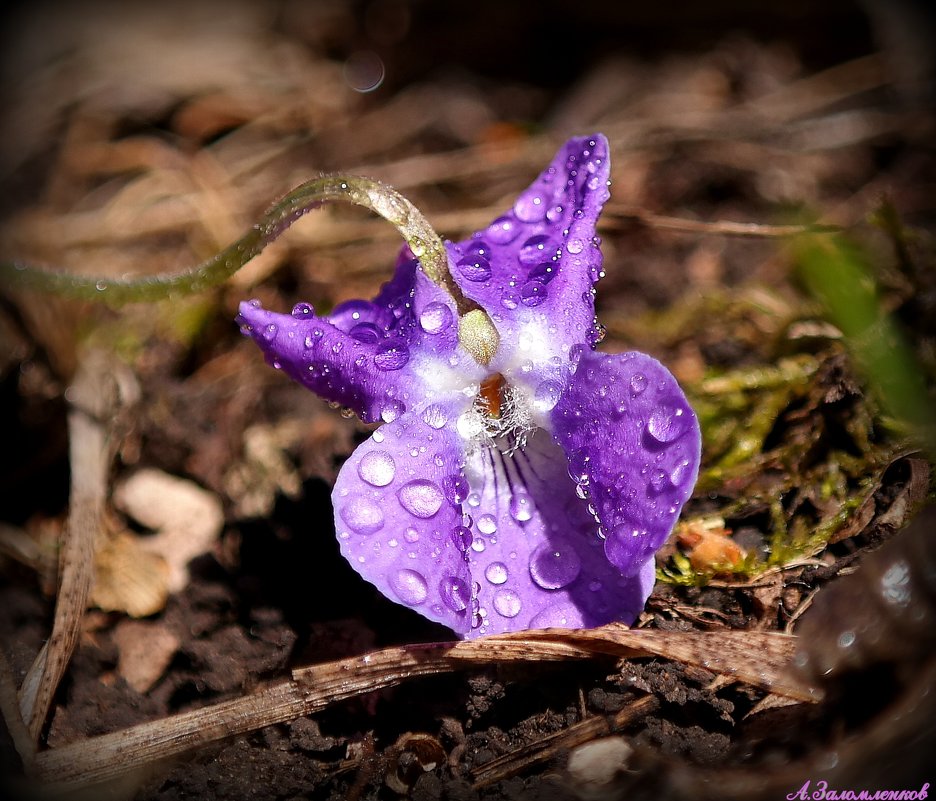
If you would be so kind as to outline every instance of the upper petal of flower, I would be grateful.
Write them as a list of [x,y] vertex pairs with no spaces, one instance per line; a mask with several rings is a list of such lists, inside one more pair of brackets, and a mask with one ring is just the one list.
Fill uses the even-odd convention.
[[605,537],[604,550],[608,559],[625,575],[637,575],[667,538],[694,486],[700,464],[701,436],[697,418],[673,376],[656,360],[644,354],[635,352],[612,355],[587,352],[567,389],[551,414],[552,432],[568,458],[570,472],[579,485],[579,495],[586,497]]
[[511,209],[466,241],[448,245],[453,276],[465,295],[479,303],[490,314],[500,333],[502,346],[491,368],[506,375],[529,361],[535,367],[556,357],[568,362],[571,348],[596,342],[592,284],[602,275],[602,256],[595,234],[596,221],[609,194],[610,163],[607,140],[601,134],[569,140],[533,184],[519,196]]
[[243,331],[251,336],[262,349],[268,362],[322,397],[352,409],[366,422],[392,421],[411,408],[438,396],[461,391],[482,379],[485,372],[458,343],[456,310],[450,297],[416,268],[416,260],[405,250],[398,261],[396,274],[374,301],[349,301],[336,307],[330,316],[317,316],[310,304],[298,303],[290,315],[264,310],[257,300],[241,303],[239,319]]

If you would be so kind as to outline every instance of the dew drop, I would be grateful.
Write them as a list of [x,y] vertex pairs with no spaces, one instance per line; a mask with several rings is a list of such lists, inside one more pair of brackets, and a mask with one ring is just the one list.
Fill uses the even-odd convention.
[[384,525],[384,516],[379,506],[367,498],[359,497],[347,500],[340,510],[340,515],[346,524],[356,533],[367,536],[379,531]]
[[372,437],[373,441],[379,444],[383,442],[385,438],[384,432],[377,430],[373,432]]
[[474,538],[472,543],[471,548],[474,552],[480,553],[484,551],[486,547],[484,540],[480,537]]
[[652,544],[652,538],[647,530],[633,522],[625,520],[622,524],[614,527],[608,532],[604,545],[605,554],[610,562],[618,568],[626,576],[634,575],[643,564],[643,555],[648,545]]
[[532,499],[526,492],[520,491],[513,494],[509,503],[509,512],[513,519],[519,522],[527,522],[532,518],[534,507]]
[[458,474],[453,474],[445,477],[442,482],[443,492],[447,500],[454,505],[461,504],[468,497],[470,489],[468,480],[465,476]]
[[545,589],[559,589],[568,585],[578,577],[582,566],[580,557],[574,549],[568,544],[557,545],[548,543],[543,543],[531,555],[529,568],[531,576],[536,584]]
[[409,543],[415,543],[419,541],[419,533],[416,529],[412,527],[408,527],[404,532],[404,539]]
[[437,430],[443,428],[446,424],[448,419],[445,410],[440,406],[436,404],[432,404],[424,409],[422,416],[423,421],[430,427]]
[[503,307],[509,310],[512,310],[517,308],[520,302],[520,294],[514,289],[509,288],[504,290],[501,299],[501,303]]
[[384,451],[371,451],[364,455],[358,465],[358,475],[366,482],[376,487],[385,487],[393,481],[395,473],[395,464],[391,455]]
[[314,315],[314,309],[311,304],[304,302],[299,302],[293,307],[291,313],[292,317],[299,319],[311,319]]
[[[381,410],[380,416],[384,423],[389,423],[397,419],[404,409],[403,405],[397,401],[389,401]],[[381,440],[374,440],[379,442]]]
[[524,222],[539,222],[545,218],[547,207],[541,192],[535,188],[524,192],[518,197],[514,204],[513,210],[517,218]]
[[643,393],[647,386],[647,379],[642,373],[635,373],[630,379],[630,386],[632,391],[635,396]]
[[456,429],[459,435],[464,439],[469,440],[480,435],[484,429],[484,424],[482,419],[476,412],[469,410],[458,417],[456,421]]
[[464,526],[455,526],[452,530],[451,537],[455,545],[462,553],[468,550],[472,543],[473,537],[470,530]]
[[491,584],[498,585],[504,584],[507,580],[508,576],[507,566],[501,562],[491,562],[485,570],[485,577]]
[[480,495],[476,492],[471,492],[468,496],[466,500],[468,505],[472,507],[477,508],[480,504]]
[[573,254],[581,253],[584,248],[584,244],[582,240],[578,238],[571,238],[566,245],[566,249],[568,253]]
[[402,368],[409,360],[410,356],[408,348],[402,341],[397,340],[393,340],[380,346],[377,351],[374,357],[374,362],[376,367],[384,371],[393,371]]
[[495,533],[497,529],[497,523],[494,516],[486,513],[479,516],[476,523],[479,532],[485,535],[491,535]]
[[406,568],[396,572],[390,580],[390,586],[401,601],[408,605],[415,606],[424,602],[428,593],[428,586],[424,577],[417,571]]
[[539,612],[531,619],[529,624],[530,628],[567,627],[577,625],[579,621],[579,614],[575,608],[568,604],[564,603],[557,603],[544,609]]
[[526,240],[519,250],[518,259],[521,264],[528,267],[542,262],[553,255],[555,246],[547,235],[535,235]]
[[493,242],[501,245],[510,243],[519,235],[520,227],[511,215],[506,215],[498,218],[491,223],[487,230],[487,236]]
[[464,612],[467,608],[471,600],[471,591],[467,582],[460,578],[453,576],[443,578],[439,587],[439,592],[446,605],[453,611],[457,613]]
[[661,469],[657,468],[650,473],[649,486],[654,493],[660,493],[667,487],[668,479],[666,472]]
[[379,341],[383,337],[383,333],[375,324],[368,322],[361,322],[352,327],[349,331],[349,335],[357,341],[367,344],[373,344]]
[[529,271],[528,278],[531,281],[536,281],[545,285],[555,278],[557,274],[557,263],[549,261],[538,264]]
[[542,412],[547,412],[552,410],[557,404],[560,399],[562,390],[561,386],[558,382],[551,380],[547,380],[540,383],[535,390],[533,404],[536,410]]
[[683,407],[670,403],[663,402],[652,411],[647,422],[647,432],[657,441],[664,444],[674,441],[684,433],[688,424],[688,416]]
[[270,323],[262,329],[261,335],[265,341],[271,341],[275,338],[277,331],[277,327],[275,323]]
[[434,302],[426,305],[420,314],[419,321],[421,327],[427,334],[436,335],[442,333],[451,326],[453,319],[453,315],[451,309],[446,305],[440,302]]
[[480,255],[464,257],[456,263],[456,267],[465,279],[474,282],[482,282],[488,280],[491,276],[491,268],[487,259]]
[[520,596],[512,590],[506,589],[501,589],[496,592],[493,599],[493,605],[496,611],[504,617],[509,618],[515,617],[519,614],[522,605]]
[[669,478],[671,483],[676,487],[682,486],[690,476],[690,461],[687,459],[683,459],[672,468]]
[[528,307],[538,306],[547,298],[548,294],[545,284],[537,280],[530,280],[521,287],[520,294],[521,302]]
[[441,489],[434,482],[424,479],[416,479],[402,486],[397,494],[401,506],[413,516],[423,519],[431,518],[438,512],[444,499]]

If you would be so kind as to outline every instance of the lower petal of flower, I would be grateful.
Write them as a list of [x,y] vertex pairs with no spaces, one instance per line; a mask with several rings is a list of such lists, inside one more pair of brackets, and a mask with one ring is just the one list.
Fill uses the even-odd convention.
[[510,441],[474,450],[465,469],[472,487],[464,508],[472,519],[473,540],[468,554],[474,587],[472,626],[467,637],[544,627],[592,627],[612,621],[632,622],[641,611],[654,583],[653,563],[632,577],[625,577],[607,558],[594,520],[569,476],[566,457],[547,432],[535,429],[522,449],[512,449]]
[[463,442],[449,422],[457,412],[435,404],[406,414],[375,431],[367,441],[361,444],[341,467],[332,496],[340,552],[358,572],[386,596],[464,635],[471,629],[471,583],[465,554],[471,537],[463,527],[460,504],[469,491],[462,470]]

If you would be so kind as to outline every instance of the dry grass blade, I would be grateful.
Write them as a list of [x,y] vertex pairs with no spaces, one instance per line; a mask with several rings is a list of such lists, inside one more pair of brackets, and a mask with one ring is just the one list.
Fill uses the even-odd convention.
[[563,751],[610,734],[651,713],[660,705],[655,696],[645,696],[629,704],[613,715],[587,718],[560,731],[496,758],[471,771],[475,787],[484,787],[519,774],[531,766],[553,758]]
[[[728,632],[738,636],[630,631],[618,626],[608,626],[591,631],[545,630],[485,638],[471,641],[390,648],[356,657],[294,670],[291,681],[278,682],[250,695],[44,752],[36,758],[35,776],[42,781],[64,789],[88,786],[114,779],[143,766],[228,737],[314,713],[334,703],[413,678],[500,663],[557,661],[588,658],[598,654],[638,656],[663,656],[752,679],[753,683],[802,700],[815,697],[815,691],[803,684],[780,678],[780,656],[791,654],[795,638],[778,635],[762,635],[751,645],[748,632]],[[742,639],[750,644],[747,649],[741,647]],[[731,663],[741,660],[741,669]],[[693,639],[706,642],[691,645]]]
[[651,228],[689,233],[756,238],[779,238],[790,237],[807,233],[833,233],[841,231],[840,226],[828,225],[776,225],[756,223],[746,223],[726,220],[708,221],[689,219],[657,214],[646,210],[622,205],[608,204],[605,211],[606,219],[600,227],[612,229],[628,223],[635,223]]
[[65,527],[60,554],[60,579],[52,633],[27,674],[19,695],[20,711],[33,739],[37,740],[54,695],[76,645],[94,576],[94,548],[107,494],[109,464],[126,418],[122,414],[135,400],[138,389],[131,375],[117,372],[105,356],[96,354],[84,362],[69,392],[73,406],[68,418],[71,479],[69,516]]

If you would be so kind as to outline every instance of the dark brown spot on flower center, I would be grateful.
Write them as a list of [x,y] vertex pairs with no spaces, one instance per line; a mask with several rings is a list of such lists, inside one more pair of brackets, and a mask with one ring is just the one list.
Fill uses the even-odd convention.
[[500,419],[503,402],[503,393],[506,383],[502,374],[497,373],[490,376],[483,381],[480,388],[479,396],[484,406],[489,417],[496,419]]

